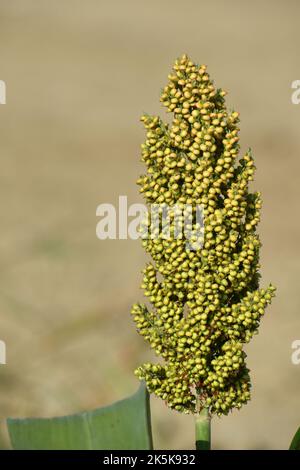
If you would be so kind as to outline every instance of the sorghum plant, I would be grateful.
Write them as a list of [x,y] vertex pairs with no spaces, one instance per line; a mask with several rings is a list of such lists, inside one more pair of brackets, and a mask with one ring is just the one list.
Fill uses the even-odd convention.
[[143,245],[154,261],[145,267],[142,287],[153,307],[138,303],[133,306],[132,313],[138,330],[163,361],[157,364],[147,363],[136,369],[136,375],[146,382],[148,390],[160,397],[176,411],[197,414],[198,441],[209,441],[209,427],[205,424],[212,414],[223,415],[235,408],[239,408],[249,400],[251,385],[244,346],[257,331],[261,319],[274,294],[275,287],[259,288],[259,252],[261,244],[256,229],[260,217],[261,194],[249,191],[249,183],[253,178],[255,168],[251,150],[239,158],[239,113],[226,109],[224,90],[216,89],[204,65],[197,66],[185,54],[175,63],[167,85],[162,91],[161,102],[173,116],[171,124],[163,122],[160,117],[144,115],[141,119],[147,131],[146,140],[142,147],[142,159],[148,171],[137,180],[148,206],[157,204],[180,207],[202,205],[204,218],[204,240],[201,248],[192,250],[185,237],[175,237],[172,229],[168,238],[162,233],[156,237],[149,237],[143,240]]

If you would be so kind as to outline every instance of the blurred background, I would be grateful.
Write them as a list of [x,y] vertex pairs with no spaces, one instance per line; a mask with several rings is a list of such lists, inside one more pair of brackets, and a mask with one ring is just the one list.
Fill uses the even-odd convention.
[[[249,366],[252,370],[253,392],[251,403],[227,417],[213,420],[213,447],[225,449],[286,449],[300,422],[299,394],[300,388],[300,367],[291,363],[291,342],[300,338],[300,251],[299,247],[300,145],[300,107],[291,103],[291,82],[300,78],[299,43],[300,3],[296,1],[196,1],[80,0],[0,0],[0,77],[7,85],[7,104],[0,106],[1,163],[0,178],[1,229],[0,244],[0,338],[7,344],[7,365],[0,365],[0,390],[1,448],[9,447],[4,419],[8,416],[54,416],[104,405],[134,392],[138,385],[132,369],[152,356],[147,346],[136,332],[129,313],[132,303],[143,298],[139,287],[146,256],[138,240],[99,241],[96,237],[96,206],[107,201],[117,205],[119,195],[128,195],[129,203],[141,202],[135,180],[143,170],[138,154],[145,135],[138,118],[144,112],[165,114],[159,103],[159,95],[175,58],[186,51],[196,63],[205,63],[216,84],[229,92],[226,103],[241,113],[241,151],[251,146],[257,164],[255,187],[262,191],[264,203],[260,233],[262,241],[262,286],[272,281],[278,288],[277,297],[267,311],[258,335],[247,348]],[[155,448],[166,449],[192,448],[194,439],[193,419],[168,410],[160,400],[152,398]]]

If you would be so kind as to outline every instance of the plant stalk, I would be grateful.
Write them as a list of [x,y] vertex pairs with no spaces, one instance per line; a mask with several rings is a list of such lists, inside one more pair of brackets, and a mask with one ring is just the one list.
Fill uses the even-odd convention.
[[195,426],[196,446],[196,450],[211,450],[211,417],[207,408],[203,408],[195,417]]

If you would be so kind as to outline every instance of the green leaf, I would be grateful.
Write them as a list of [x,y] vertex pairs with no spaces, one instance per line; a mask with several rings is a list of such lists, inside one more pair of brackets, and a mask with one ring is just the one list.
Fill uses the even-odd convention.
[[152,440],[149,395],[143,382],[137,392],[133,395],[109,406],[86,412],[63,417],[47,418],[11,419],[7,420],[9,433],[12,445],[14,449],[52,450],[61,449],[115,450],[123,450],[152,449]]
[[289,450],[300,450],[300,426],[294,436],[290,446]]

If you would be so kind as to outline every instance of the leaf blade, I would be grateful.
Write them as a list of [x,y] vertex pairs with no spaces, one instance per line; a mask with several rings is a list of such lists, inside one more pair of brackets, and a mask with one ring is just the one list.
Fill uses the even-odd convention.
[[289,450],[300,450],[300,427],[299,427],[294,436],[290,445]]
[[47,450],[100,450],[104,449],[115,450],[124,450],[153,449],[152,439],[149,395],[143,382],[136,393],[125,399],[108,406],[94,410],[63,417],[50,418],[8,419],[7,424],[12,445],[14,449]]

